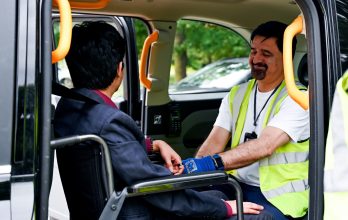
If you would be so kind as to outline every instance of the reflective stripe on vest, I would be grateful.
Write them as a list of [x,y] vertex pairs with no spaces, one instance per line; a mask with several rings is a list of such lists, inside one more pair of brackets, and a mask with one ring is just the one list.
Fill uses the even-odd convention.
[[[301,217],[306,214],[309,200],[308,171],[308,162],[309,140],[301,143],[294,143],[290,142],[282,146],[277,148],[275,152],[270,156],[259,161],[260,188],[265,197],[275,206],[285,214],[296,218]],[[231,148],[235,147],[239,145],[240,140],[246,118],[250,95],[255,85],[256,80],[252,80],[247,83],[231,89],[229,99],[230,109],[232,116],[233,127],[232,132],[232,139]],[[267,126],[269,120],[280,111],[281,104],[288,95],[285,86],[284,80],[279,88],[274,94],[269,103],[263,120],[263,128]],[[234,174],[236,172],[228,172]]]
[[262,193],[266,196],[264,197],[271,199],[278,196],[282,195],[286,193],[290,193],[294,192],[294,189],[299,189],[296,191],[304,191],[308,189],[304,186],[308,186],[308,180],[299,180],[297,181],[293,181],[286,184],[278,188],[276,189],[278,190],[272,190],[264,192]]
[[284,153],[276,153],[272,155],[267,159],[269,160],[261,160],[259,163],[260,166],[268,166],[280,164],[296,163],[299,161],[307,161],[308,159],[308,152],[286,152]]
[[346,72],[343,77],[339,80],[337,84],[331,111],[329,128],[326,147],[325,165],[324,172],[324,200],[325,204],[324,219],[327,220],[336,219],[340,220],[347,219],[348,189],[348,117],[347,113],[348,105],[348,72]]

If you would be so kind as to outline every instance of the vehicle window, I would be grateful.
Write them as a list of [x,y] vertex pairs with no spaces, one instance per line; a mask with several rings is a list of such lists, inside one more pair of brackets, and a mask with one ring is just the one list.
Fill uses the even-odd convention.
[[[138,64],[140,63],[141,54],[143,47],[144,42],[147,37],[149,34],[149,29],[147,25],[143,20],[136,18],[132,18],[135,35],[135,39],[136,47],[137,52]],[[139,84],[140,98],[141,100],[143,97],[144,91],[144,87]]]
[[[67,65],[65,59],[63,59],[57,63],[58,70],[57,73],[55,81],[68,88],[73,88],[74,86],[70,76],[70,73]],[[59,21],[54,21],[53,24],[55,45],[57,45],[59,40],[60,26],[59,28],[60,24]],[[124,94],[124,90],[123,81],[118,91],[113,94],[112,98],[116,103],[115,99],[116,101],[119,98],[123,98]],[[120,34],[124,37],[124,34],[122,29],[120,25],[116,23],[115,24],[115,20],[106,20],[106,22],[110,24],[116,28]],[[74,20],[73,22],[73,26],[80,24],[84,21],[82,20],[77,20],[79,21]],[[101,20],[103,19],[99,19],[97,20]],[[127,71],[126,69],[123,71]],[[123,61],[126,62],[126,60]]]
[[248,42],[242,37],[231,29],[210,23],[197,21],[185,20],[179,20],[177,25],[170,77],[170,85],[169,94],[221,91],[229,90],[233,86],[245,82],[250,78],[250,71],[248,63],[248,56],[250,49]]
[[136,45],[138,57],[139,62],[140,60],[140,58],[144,42],[149,33],[149,31],[147,25],[143,22],[145,21],[135,18],[132,19],[133,23],[135,32]]

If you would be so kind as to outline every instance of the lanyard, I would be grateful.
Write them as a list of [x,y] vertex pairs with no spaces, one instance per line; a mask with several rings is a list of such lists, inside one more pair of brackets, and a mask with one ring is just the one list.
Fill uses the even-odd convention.
[[280,83],[273,91],[267,99],[257,116],[256,115],[256,103],[257,91],[258,87],[256,83],[256,86],[254,94],[254,114],[253,119],[254,117],[254,123],[252,124],[256,127],[257,126],[257,122],[259,118],[261,113],[267,104],[270,99],[280,86],[282,84]]

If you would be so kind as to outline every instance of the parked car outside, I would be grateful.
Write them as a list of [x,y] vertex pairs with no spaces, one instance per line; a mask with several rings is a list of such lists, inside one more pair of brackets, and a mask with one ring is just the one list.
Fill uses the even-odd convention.
[[251,74],[250,69],[248,62],[248,58],[232,58],[220,60],[209,64],[200,69],[196,72],[181,80],[175,84],[170,87],[169,92],[170,94],[187,93],[195,93],[211,91],[226,91],[235,85],[240,84],[247,81],[251,78]]

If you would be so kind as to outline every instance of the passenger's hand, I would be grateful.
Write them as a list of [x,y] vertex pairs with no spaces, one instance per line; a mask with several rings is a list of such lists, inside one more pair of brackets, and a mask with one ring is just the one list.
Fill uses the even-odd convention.
[[[264,209],[264,207],[255,203],[249,202],[243,202],[243,213],[248,214],[260,214],[260,211]],[[224,201],[229,204],[232,209],[232,212],[234,215],[237,214],[237,209],[236,200],[232,200],[234,201]]]
[[212,171],[216,170],[216,168],[214,164],[214,162],[211,156],[205,156],[207,157],[199,158],[190,158],[183,160],[184,170],[183,174],[192,173],[197,173],[201,172]]
[[167,167],[174,175],[178,175],[182,173],[184,169],[183,165],[182,167],[182,162],[181,157],[165,142],[160,140],[156,140],[154,141],[153,142],[153,146],[156,151],[159,151],[163,160],[165,161],[165,167]]

